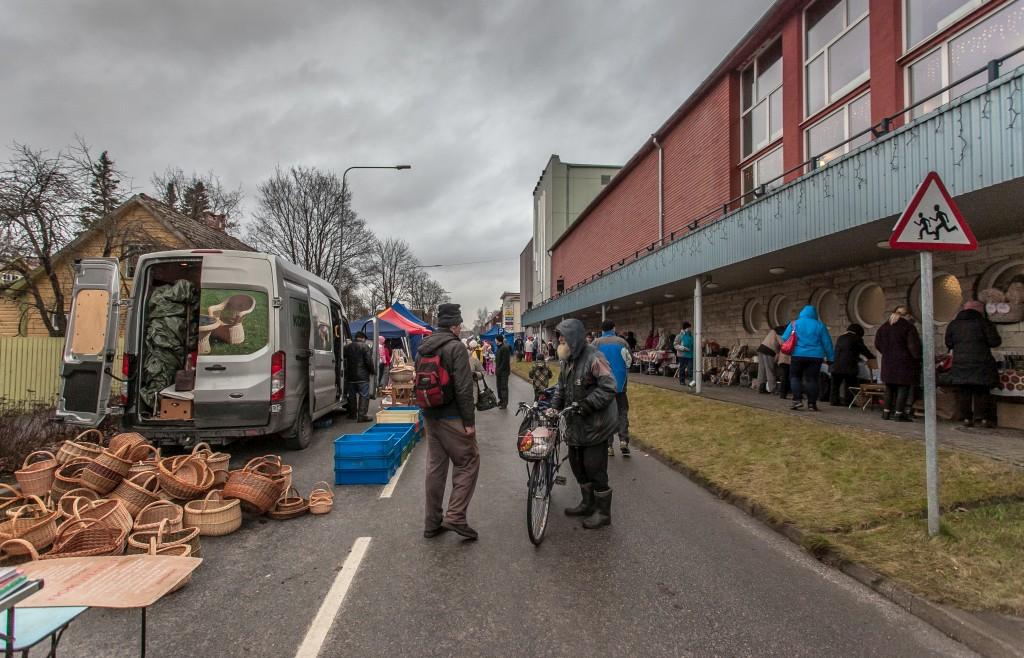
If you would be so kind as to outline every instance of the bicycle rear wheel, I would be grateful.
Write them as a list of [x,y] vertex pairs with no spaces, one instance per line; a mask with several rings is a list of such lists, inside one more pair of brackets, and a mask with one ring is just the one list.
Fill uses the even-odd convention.
[[543,540],[549,513],[551,487],[549,486],[550,470],[547,460],[533,462],[530,466],[527,507],[527,523],[530,540],[535,545],[540,545]]

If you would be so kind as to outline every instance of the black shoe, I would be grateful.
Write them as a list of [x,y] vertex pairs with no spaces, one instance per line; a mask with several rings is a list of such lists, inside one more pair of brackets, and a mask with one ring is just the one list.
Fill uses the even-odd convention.
[[438,536],[450,530],[442,525],[432,529],[428,529],[424,530],[423,534],[424,538],[433,538]]
[[585,529],[595,529],[612,524],[611,521],[610,509],[612,497],[612,488],[605,491],[594,493],[595,503],[595,511],[591,516],[585,519],[582,524]]
[[893,419],[897,422],[911,422],[909,418],[905,414],[900,412],[896,412]]
[[446,530],[450,530],[455,532],[466,539],[474,540],[478,539],[478,532],[466,524],[453,524],[445,522],[441,527]]
[[620,452],[624,458],[631,458],[631,452],[628,443],[620,443]]
[[809,408],[810,411],[818,412],[819,410],[817,406],[817,404],[810,404],[808,408]]
[[802,410],[803,406],[803,405],[802,401],[795,401],[791,406],[791,411],[795,411]]
[[891,411],[889,410],[883,410],[881,416],[882,420],[886,420],[887,421],[891,419]]
[[358,418],[357,417],[356,423],[361,423],[372,422],[371,418],[367,416],[362,416]]
[[586,484],[580,486],[582,499],[576,507],[570,508],[565,508],[564,514],[571,517],[588,516],[593,513],[594,507],[594,496],[591,484]]
[[966,428],[970,428],[974,427],[974,421],[971,419],[964,419],[963,422],[963,426]]
[[985,429],[994,429],[995,425],[992,421],[985,419],[978,421],[980,426]]

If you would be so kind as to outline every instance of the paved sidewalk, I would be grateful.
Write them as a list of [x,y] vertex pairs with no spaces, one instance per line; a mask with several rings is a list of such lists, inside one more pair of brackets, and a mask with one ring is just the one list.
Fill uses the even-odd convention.
[[[835,407],[825,403],[819,403],[820,412],[790,411],[790,401],[781,399],[774,395],[760,394],[748,388],[737,386],[720,386],[704,384],[702,396],[712,399],[789,414],[797,414],[817,421],[882,432],[909,439],[923,440],[924,423],[920,420],[910,423],[900,423],[882,420],[878,412],[856,408]],[[939,447],[950,448],[1008,462],[1024,469],[1024,431],[1009,429],[992,429],[968,428],[940,419],[938,425]],[[680,385],[674,377],[670,377],[630,373],[629,381],[692,394],[692,389]]]

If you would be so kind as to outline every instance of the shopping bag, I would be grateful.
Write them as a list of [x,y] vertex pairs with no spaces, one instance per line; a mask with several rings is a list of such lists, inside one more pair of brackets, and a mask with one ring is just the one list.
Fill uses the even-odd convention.
[[795,327],[795,323],[791,323],[791,332],[789,338],[784,341],[781,346],[780,349],[783,354],[792,355],[797,345],[797,332]]
[[477,384],[478,396],[476,404],[476,409],[479,411],[486,411],[494,408],[498,406],[498,402],[494,393],[487,385],[486,380],[483,383],[484,388],[480,392],[479,381]]

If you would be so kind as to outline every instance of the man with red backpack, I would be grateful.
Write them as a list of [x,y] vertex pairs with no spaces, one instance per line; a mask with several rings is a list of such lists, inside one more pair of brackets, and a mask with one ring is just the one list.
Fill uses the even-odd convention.
[[[425,520],[424,537],[432,538],[450,530],[468,539],[477,539],[478,533],[467,524],[466,512],[474,492],[479,472],[479,455],[475,430],[474,381],[466,348],[459,339],[463,321],[458,304],[441,304],[438,308],[438,331],[423,339],[416,358],[414,388],[417,404],[422,408],[426,426],[427,459],[425,485]],[[452,488],[447,513],[443,513],[443,501],[450,463],[452,467]]]

